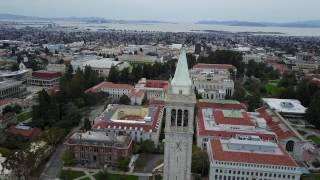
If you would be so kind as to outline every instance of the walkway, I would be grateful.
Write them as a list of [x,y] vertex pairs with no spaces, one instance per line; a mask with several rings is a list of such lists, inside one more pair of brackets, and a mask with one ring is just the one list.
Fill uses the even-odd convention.
[[[83,171],[86,175],[79,177],[73,180],[80,180],[84,178],[90,178],[91,180],[95,180],[95,178],[93,176],[101,171],[101,169],[91,169],[79,167],[63,167],[63,170]],[[152,173],[136,173],[126,172],[120,171],[108,170],[109,173],[114,174],[125,175],[129,175],[138,176],[140,180],[141,179],[148,179],[151,175],[152,177]]]

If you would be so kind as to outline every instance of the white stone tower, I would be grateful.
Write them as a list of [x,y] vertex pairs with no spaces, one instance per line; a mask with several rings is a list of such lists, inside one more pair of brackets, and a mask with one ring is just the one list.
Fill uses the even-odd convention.
[[168,90],[166,94],[165,103],[165,109],[166,113],[165,120],[165,140],[164,163],[164,175],[163,173],[164,180],[191,180],[191,166],[192,146],[194,127],[194,106],[196,102],[196,98],[194,92],[192,88],[192,82],[189,74],[187,62],[185,49],[182,47],[180,55],[174,77],[170,83]]

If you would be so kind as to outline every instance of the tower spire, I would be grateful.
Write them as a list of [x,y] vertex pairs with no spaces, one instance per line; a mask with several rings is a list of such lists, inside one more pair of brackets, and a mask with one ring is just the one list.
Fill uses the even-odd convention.
[[183,46],[180,51],[180,54],[176,69],[174,76],[171,82],[171,85],[173,92],[171,93],[176,94],[181,94],[182,91],[182,94],[190,94],[191,86],[192,86],[192,82],[190,78],[187,61],[186,52],[185,48]]

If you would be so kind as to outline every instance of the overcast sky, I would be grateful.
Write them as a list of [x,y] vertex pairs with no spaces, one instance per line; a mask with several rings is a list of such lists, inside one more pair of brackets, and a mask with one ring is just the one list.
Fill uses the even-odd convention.
[[36,16],[49,17],[76,16],[92,16],[113,19],[144,20],[158,20],[182,22],[188,22],[202,20],[237,20],[260,21],[284,21],[311,20],[320,19],[320,0],[0,0],[0,13],[10,13],[15,14]]

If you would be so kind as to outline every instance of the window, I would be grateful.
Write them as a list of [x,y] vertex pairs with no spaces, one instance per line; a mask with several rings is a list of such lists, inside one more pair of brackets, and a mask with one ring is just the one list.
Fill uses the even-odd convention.
[[188,110],[184,110],[183,115],[183,126],[186,127],[188,126],[188,119],[189,119],[188,115],[188,113],[189,115]]
[[180,109],[178,110],[177,119],[177,126],[182,126],[182,110]]
[[286,145],[286,150],[289,152],[293,152],[294,146],[294,141],[291,140],[287,142]]
[[176,111],[177,110],[173,109],[171,111],[171,126],[175,126],[176,116]]

